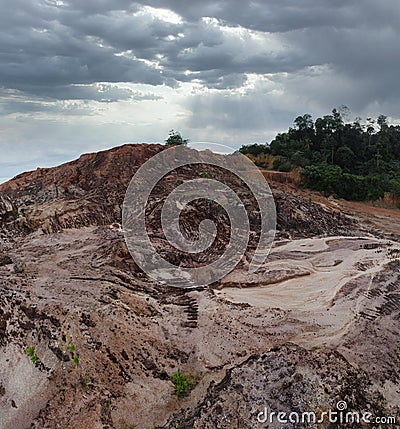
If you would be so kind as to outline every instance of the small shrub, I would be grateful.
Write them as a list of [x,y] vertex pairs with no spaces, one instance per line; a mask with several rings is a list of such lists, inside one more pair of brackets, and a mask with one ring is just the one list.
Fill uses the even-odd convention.
[[201,174],[200,172],[200,176],[201,178],[205,178],[207,179],[211,178],[211,175],[207,172],[202,172]]
[[182,374],[179,368],[178,369],[173,375],[172,378],[172,383],[174,384],[175,392],[178,398],[182,398],[188,394],[193,388],[195,386],[196,382],[195,377],[190,374]]
[[73,361],[74,367],[74,368],[78,368],[77,367],[79,364],[79,358],[75,353],[74,355],[71,359],[72,363]]
[[35,351],[35,347],[32,346],[27,348],[27,353],[32,363],[36,364],[40,362],[40,360],[38,356],[36,355]]
[[190,140],[182,138],[181,134],[177,131],[173,130],[171,130],[168,137],[165,141],[165,145],[167,146],[174,145],[181,145],[186,146]]

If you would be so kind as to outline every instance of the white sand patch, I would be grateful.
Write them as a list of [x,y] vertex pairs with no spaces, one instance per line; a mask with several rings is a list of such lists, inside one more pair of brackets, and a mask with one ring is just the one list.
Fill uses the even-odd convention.
[[[251,283],[256,283],[258,274],[258,283],[263,286],[241,288],[235,287],[235,279],[239,287],[243,284],[246,274],[242,272],[232,273],[229,277],[229,286],[215,293],[219,296],[236,303],[240,302],[259,307],[281,308],[288,310],[297,309],[307,311],[314,311],[329,307],[330,302],[345,284],[361,275],[372,274],[379,271],[390,259],[385,250],[388,245],[388,240],[364,239],[349,237],[330,237],[326,238],[296,240],[276,247],[271,252],[274,260],[265,264],[260,272],[251,277]],[[281,270],[285,272],[310,272],[307,276],[302,275],[265,285],[265,272]],[[368,244],[379,245],[379,248],[367,249],[363,247]],[[281,260],[276,260],[276,256],[282,256]]]

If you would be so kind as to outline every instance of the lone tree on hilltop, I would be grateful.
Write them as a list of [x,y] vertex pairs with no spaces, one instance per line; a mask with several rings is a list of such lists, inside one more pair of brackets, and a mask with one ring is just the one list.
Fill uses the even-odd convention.
[[181,135],[178,131],[172,130],[169,132],[169,136],[168,139],[165,140],[165,145],[169,146],[170,145],[187,145],[189,141],[189,139],[183,139]]

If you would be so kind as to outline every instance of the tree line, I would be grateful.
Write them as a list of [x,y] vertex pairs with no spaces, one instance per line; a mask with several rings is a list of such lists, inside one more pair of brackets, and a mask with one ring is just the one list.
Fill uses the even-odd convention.
[[351,200],[375,200],[383,197],[387,191],[394,196],[400,196],[400,125],[389,125],[386,115],[380,115],[376,118],[368,118],[363,122],[361,118],[357,118],[352,122],[346,122],[345,119],[348,109],[343,105],[340,109],[333,109],[331,114],[318,118],[314,121],[310,114],[305,114],[296,118],[287,132],[280,133],[268,144],[261,144],[245,145],[240,148],[241,153],[257,156],[261,154],[268,154],[274,156],[273,169],[280,171],[290,171],[295,168],[301,168],[302,181],[304,186],[324,193]]

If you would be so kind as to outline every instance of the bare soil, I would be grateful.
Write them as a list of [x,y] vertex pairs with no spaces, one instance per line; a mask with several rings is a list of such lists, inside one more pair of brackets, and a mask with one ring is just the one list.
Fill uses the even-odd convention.
[[[272,185],[278,209],[278,235],[268,259],[259,272],[248,277],[243,263],[216,285],[193,289],[178,289],[151,281],[137,267],[127,251],[119,221],[119,205],[132,170],[125,171],[127,159],[136,167],[162,147],[146,149],[126,146],[106,153],[85,155],[76,163],[70,163],[55,170],[27,173],[1,187],[0,286],[0,429],[49,428],[101,429],[210,428],[243,429],[283,427],[279,422],[261,423],[256,418],[266,407],[277,412],[321,412],[335,409],[342,400],[350,411],[369,411],[374,417],[393,416],[398,421],[383,425],[359,422],[331,424],[285,423],[284,428],[397,428],[400,422],[400,211],[325,198],[284,183]],[[182,400],[176,397],[171,378],[178,368],[195,381],[193,388]],[[40,361],[32,362],[26,351],[31,346]],[[54,173],[61,175],[58,187],[53,182]],[[115,180],[114,168],[122,173]],[[160,249],[164,242],[157,236]]]

